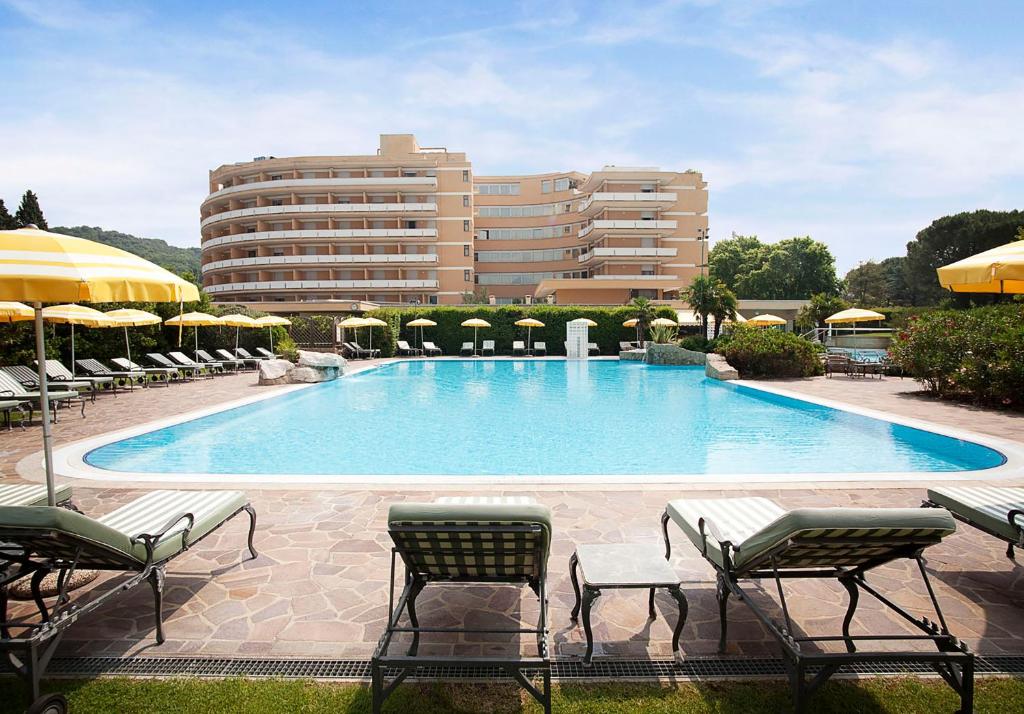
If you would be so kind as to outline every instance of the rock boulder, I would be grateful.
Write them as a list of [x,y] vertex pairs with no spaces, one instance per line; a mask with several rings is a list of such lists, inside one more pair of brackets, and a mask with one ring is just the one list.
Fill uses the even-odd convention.
[[259,363],[259,379],[258,383],[261,385],[277,385],[289,383],[288,373],[294,366],[291,362],[281,359],[275,359],[271,360],[261,360]]
[[705,368],[705,373],[707,377],[725,381],[739,379],[739,375],[737,370],[729,364],[724,356],[710,352],[707,356]]
[[327,353],[298,350],[298,363],[299,367],[326,368],[335,368],[339,370],[343,370],[346,364],[346,360],[339,355],[332,353]]

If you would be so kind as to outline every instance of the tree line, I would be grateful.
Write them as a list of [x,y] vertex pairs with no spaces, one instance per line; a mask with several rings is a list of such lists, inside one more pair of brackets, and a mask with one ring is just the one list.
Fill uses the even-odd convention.
[[2,198],[0,198],[0,230],[10,230],[19,228],[32,224],[43,230],[47,230],[48,226],[36,195],[32,190],[26,190],[21,199],[20,205],[13,215],[8,210]]

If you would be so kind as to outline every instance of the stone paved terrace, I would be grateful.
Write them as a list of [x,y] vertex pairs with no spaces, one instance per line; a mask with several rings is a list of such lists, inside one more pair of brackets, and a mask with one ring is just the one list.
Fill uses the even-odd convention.
[[[368,657],[382,630],[386,615],[389,542],[384,523],[388,504],[404,499],[431,500],[442,490],[338,487],[246,488],[259,515],[256,545],[261,554],[257,560],[242,562],[247,519],[242,516],[175,561],[168,572],[164,613],[167,643],[154,646],[150,591],[144,586],[70,629],[64,640],[62,654],[350,657]],[[573,598],[566,565],[576,542],[659,541],[659,518],[665,503],[683,490],[669,486],[508,487],[489,491],[530,495],[553,509],[555,533],[549,580],[551,627],[556,655],[582,654],[582,631],[568,621]],[[963,525],[954,536],[928,551],[928,568],[952,630],[980,653],[1024,653],[1024,570],[1003,556],[1003,544]],[[911,379],[857,380],[840,377],[783,382],[785,388],[1024,442],[1024,417],[936,402],[918,395]],[[252,373],[99,398],[84,420],[66,411],[54,429],[57,445],[110,430],[258,393]],[[658,595],[659,620],[647,622],[645,594],[622,591],[605,593],[594,607],[596,654],[667,657],[675,604],[664,594]],[[533,621],[537,610],[530,596],[513,588],[441,587],[424,591],[419,610],[424,624],[482,623],[495,610],[499,620],[521,616]],[[676,530],[674,560],[691,607],[682,642],[685,655],[714,655],[718,628],[713,573]],[[924,487],[884,487],[852,484],[818,489],[804,486],[717,490],[686,489],[687,495],[713,496],[741,492],[774,498],[785,507],[821,505],[918,506]],[[792,611],[807,632],[839,631],[846,595],[831,584],[803,582],[787,584]],[[772,656],[777,652],[746,607],[735,602],[730,605],[731,654]],[[25,431],[0,432],[0,458],[5,482],[18,479],[16,467],[40,448],[41,431],[37,425]],[[887,566],[871,579],[916,611],[928,614],[925,592],[909,567]],[[103,514],[143,493],[144,489],[91,484],[75,484],[76,501],[86,513]],[[901,625],[864,597],[853,630],[902,629]],[[487,652],[507,646],[489,637],[437,643],[435,651]],[[92,588],[110,587],[114,578],[102,577]],[[444,495],[468,494],[466,490],[445,489]]]

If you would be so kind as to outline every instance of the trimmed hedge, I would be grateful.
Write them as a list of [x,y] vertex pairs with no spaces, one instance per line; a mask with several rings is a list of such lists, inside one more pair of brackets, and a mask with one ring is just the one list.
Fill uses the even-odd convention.
[[737,369],[742,377],[808,377],[823,374],[823,369],[819,355],[822,347],[796,334],[772,328],[767,329],[742,325],[737,325],[725,339],[716,346],[716,352],[723,355],[731,365]]
[[[425,328],[422,335],[426,341],[432,341],[448,355],[458,355],[462,343],[473,341],[473,329],[460,326],[464,320],[481,317],[493,326],[478,330],[478,346],[484,340],[495,340],[496,354],[511,354],[512,340],[527,340],[527,328],[515,326],[515,322],[529,316],[545,324],[544,328],[533,328],[530,340],[545,342],[549,355],[563,355],[567,321],[583,317],[591,319],[599,325],[589,330],[590,341],[597,343],[603,355],[618,355],[620,341],[634,341],[635,329],[623,327],[622,323],[634,316],[630,307],[599,307],[544,305],[510,305],[493,307],[473,307],[443,306],[398,308],[385,308],[374,311],[372,315],[389,323],[389,328],[373,328],[373,344],[386,357],[394,354],[396,339],[406,340],[412,345],[418,345],[419,329],[404,327],[411,320],[422,317],[435,321],[438,326]],[[675,311],[667,307],[659,307],[655,315],[676,319]],[[366,327],[357,332],[362,346],[366,347]]]
[[1000,305],[961,310],[938,310],[911,318],[905,327],[895,334],[890,350],[892,360],[907,373],[925,385],[926,389],[940,396],[1020,409],[1024,406],[1024,305]]

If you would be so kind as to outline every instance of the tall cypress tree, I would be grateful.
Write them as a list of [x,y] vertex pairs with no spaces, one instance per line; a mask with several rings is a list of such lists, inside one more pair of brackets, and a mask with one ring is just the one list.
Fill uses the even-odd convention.
[[19,228],[32,223],[42,230],[47,230],[48,226],[40,206],[36,195],[31,190],[27,190],[23,196],[19,207],[15,216]]
[[2,199],[0,199],[0,230],[6,230],[18,228],[18,223],[15,217],[10,214]]

